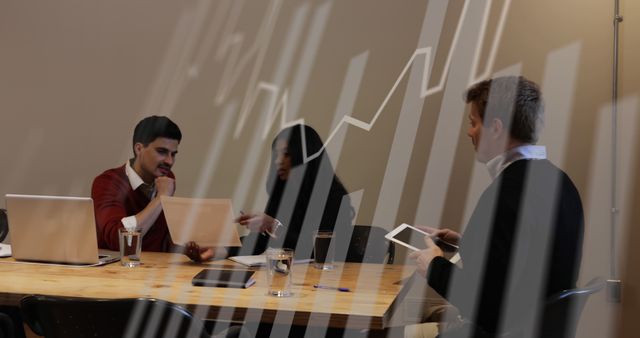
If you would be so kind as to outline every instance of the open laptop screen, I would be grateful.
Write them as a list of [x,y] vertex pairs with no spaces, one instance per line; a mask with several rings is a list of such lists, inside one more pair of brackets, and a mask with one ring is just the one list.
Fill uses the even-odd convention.
[[93,202],[91,198],[83,197],[73,197],[6,194],[6,202],[13,257],[17,260],[35,261],[70,264],[95,264],[100,263],[98,252]]

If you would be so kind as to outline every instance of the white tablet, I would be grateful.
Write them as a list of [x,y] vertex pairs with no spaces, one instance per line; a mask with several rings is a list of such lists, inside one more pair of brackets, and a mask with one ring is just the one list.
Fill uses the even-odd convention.
[[[385,237],[389,240],[413,250],[418,251],[426,249],[426,244],[424,240],[424,236],[429,236],[429,234],[415,227],[405,223],[404,223],[399,226],[388,233]],[[453,252],[458,250],[458,246],[445,241],[436,237],[432,237],[433,241],[444,251]]]

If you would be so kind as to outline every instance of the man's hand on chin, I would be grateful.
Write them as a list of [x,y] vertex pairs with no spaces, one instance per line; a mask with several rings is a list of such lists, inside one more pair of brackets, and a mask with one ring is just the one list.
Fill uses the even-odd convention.
[[155,183],[157,191],[157,195],[160,196],[173,196],[173,195],[175,191],[175,180],[169,177],[165,176],[160,176],[155,179]]

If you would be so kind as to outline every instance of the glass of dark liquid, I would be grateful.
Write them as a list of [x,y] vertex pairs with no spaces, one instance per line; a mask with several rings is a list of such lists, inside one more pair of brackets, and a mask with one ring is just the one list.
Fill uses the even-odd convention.
[[333,231],[323,231],[319,230],[314,232],[314,264],[315,268],[325,270],[330,270],[334,268],[334,245],[332,245],[333,235]]

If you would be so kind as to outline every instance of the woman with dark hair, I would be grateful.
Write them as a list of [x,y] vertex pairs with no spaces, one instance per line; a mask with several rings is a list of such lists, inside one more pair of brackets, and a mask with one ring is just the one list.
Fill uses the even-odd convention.
[[267,191],[269,198],[263,213],[243,213],[235,221],[247,227],[252,233],[243,238],[243,245],[238,255],[251,255],[260,254],[269,247],[294,249],[296,258],[310,258],[313,247],[313,231],[318,230],[343,230],[350,226],[353,215],[353,211],[347,191],[336,175],[318,133],[309,126],[300,124],[281,130],[272,143],[271,164],[267,180]]

